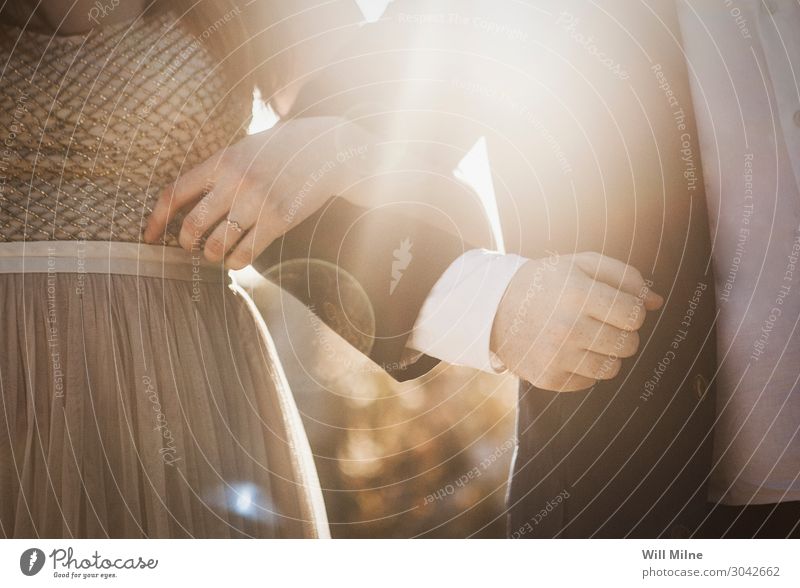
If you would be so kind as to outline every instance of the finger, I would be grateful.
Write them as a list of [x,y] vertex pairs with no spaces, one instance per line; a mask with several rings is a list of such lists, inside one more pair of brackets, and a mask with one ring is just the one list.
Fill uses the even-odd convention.
[[622,366],[622,362],[620,358],[597,353],[587,350],[579,351],[572,352],[565,360],[562,366],[571,373],[576,375],[595,380],[604,380],[611,379],[617,376]]
[[590,388],[596,383],[596,380],[576,374],[565,372],[561,372],[554,374],[550,374],[531,382],[535,387],[544,390],[556,392],[573,392]]
[[157,199],[149,218],[144,234],[145,242],[155,242],[162,236],[166,228],[178,211],[187,205],[197,201],[212,189],[217,171],[216,165],[218,160],[218,155],[213,157],[182,175],[174,182],[164,188]]
[[[275,220],[276,216],[268,206],[263,194],[256,192],[250,192],[239,200],[229,213],[228,218],[237,221],[246,231],[237,236],[229,234],[233,239],[229,239],[225,242],[225,246],[220,248],[218,244],[212,243],[212,247],[217,247],[217,251],[224,249],[225,266],[229,269],[241,269],[252,263],[255,257],[263,251],[276,237],[285,232],[285,227],[278,233],[272,230],[270,221]],[[217,257],[212,250],[206,254],[210,260],[209,253],[213,256],[215,261],[223,257]]]
[[232,206],[234,197],[233,188],[228,182],[218,181],[213,190],[201,198],[188,213],[182,222],[178,240],[181,247],[189,251],[216,225],[227,216]]
[[651,311],[658,310],[663,306],[664,302],[664,298],[660,295],[653,291],[648,287],[646,287],[647,289],[643,298],[646,310]]
[[567,374],[557,391],[562,392],[575,392],[591,388],[591,387],[595,385],[597,380],[576,374]]
[[612,355],[620,357],[632,357],[638,349],[640,340],[637,331],[624,330],[602,322],[592,317],[582,317],[576,325],[576,342],[583,349],[589,350],[606,355]]
[[[253,223],[247,220],[247,215],[235,215],[231,212],[227,217],[222,219],[207,238],[204,248],[204,255],[207,260],[216,263],[226,258],[226,265],[228,261],[226,253],[232,250],[242,239],[246,238]],[[229,268],[232,269],[242,269],[240,268]]]
[[255,259],[261,253],[277,238],[286,231],[281,230],[276,226],[269,222],[269,215],[264,214],[239,241],[236,246],[225,258],[225,266],[229,269],[241,269],[252,263]]
[[629,330],[638,330],[643,324],[646,312],[641,299],[601,282],[595,282],[591,287],[590,293],[587,304],[587,314],[596,319],[620,329]]
[[594,252],[580,253],[575,256],[576,264],[586,273],[595,279],[633,295],[642,298],[648,310],[657,310],[663,303],[663,297],[652,291],[639,270],[619,260]]

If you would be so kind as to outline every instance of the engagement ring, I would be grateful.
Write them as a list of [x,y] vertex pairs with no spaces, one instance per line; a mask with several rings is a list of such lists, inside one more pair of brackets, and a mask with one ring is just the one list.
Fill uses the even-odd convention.
[[243,232],[243,228],[241,226],[238,221],[227,219],[227,223],[229,228],[235,231],[240,233]]

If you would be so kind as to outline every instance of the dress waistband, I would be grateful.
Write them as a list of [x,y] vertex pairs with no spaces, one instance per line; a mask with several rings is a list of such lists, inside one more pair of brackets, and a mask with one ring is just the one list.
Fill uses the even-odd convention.
[[228,282],[228,275],[222,264],[207,262],[201,252],[190,253],[180,248],[136,243],[68,240],[64,241],[44,241],[0,243],[0,273],[69,273],[116,274],[192,281],[215,282]]

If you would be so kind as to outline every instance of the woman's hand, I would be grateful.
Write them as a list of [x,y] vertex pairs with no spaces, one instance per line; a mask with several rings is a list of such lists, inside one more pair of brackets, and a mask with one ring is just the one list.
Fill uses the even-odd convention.
[[145,242],[155,243],[161,239],[168,224],[180,210],[186,212],[179,234],[179,245],[188,251],[197,251],[205,236],[204,255],[210,262],[224,261],[227,268],[239,269],[249,264],[274,240],[315,212],[328,199],[346,189],[363,175],[366,159],[371,153],[370,134],[352,123],[332,116],[290,120],[264,132],[252,135],[217,153],[203,163],[187,172],[163,190],[155,205],[144,233]]

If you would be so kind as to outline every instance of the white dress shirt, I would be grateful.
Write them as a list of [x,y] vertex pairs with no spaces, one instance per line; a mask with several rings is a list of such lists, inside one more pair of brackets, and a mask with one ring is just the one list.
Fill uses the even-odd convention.
[[455,365],[467,366],[484,371],[500,373],[505,370],[503,364],[490,350],[490,336],[495,315],[504,293],[517,270],[526,261],[522,257],[510,254],[505,255],[481,249],[476,249],[465,253],[451,264],[435,285],[422,307],[407,345],[411,348]]
[[[684,46],[690,70],[710,217],[718,310],[718,354],[720,366],[716,376],[718,407],[714,444],[715,469],[710,484],[710,499],[728,504],[756,504],[800,500],[800,235],[800,6],[792,0],[736,0],[730,1],[678,0]],[[408,346],[454,364],[490,371],[503,370],[489,348],[490,331],[501,299],[523,258],[476,250],[465,253],[447,269],[424,304]]]

